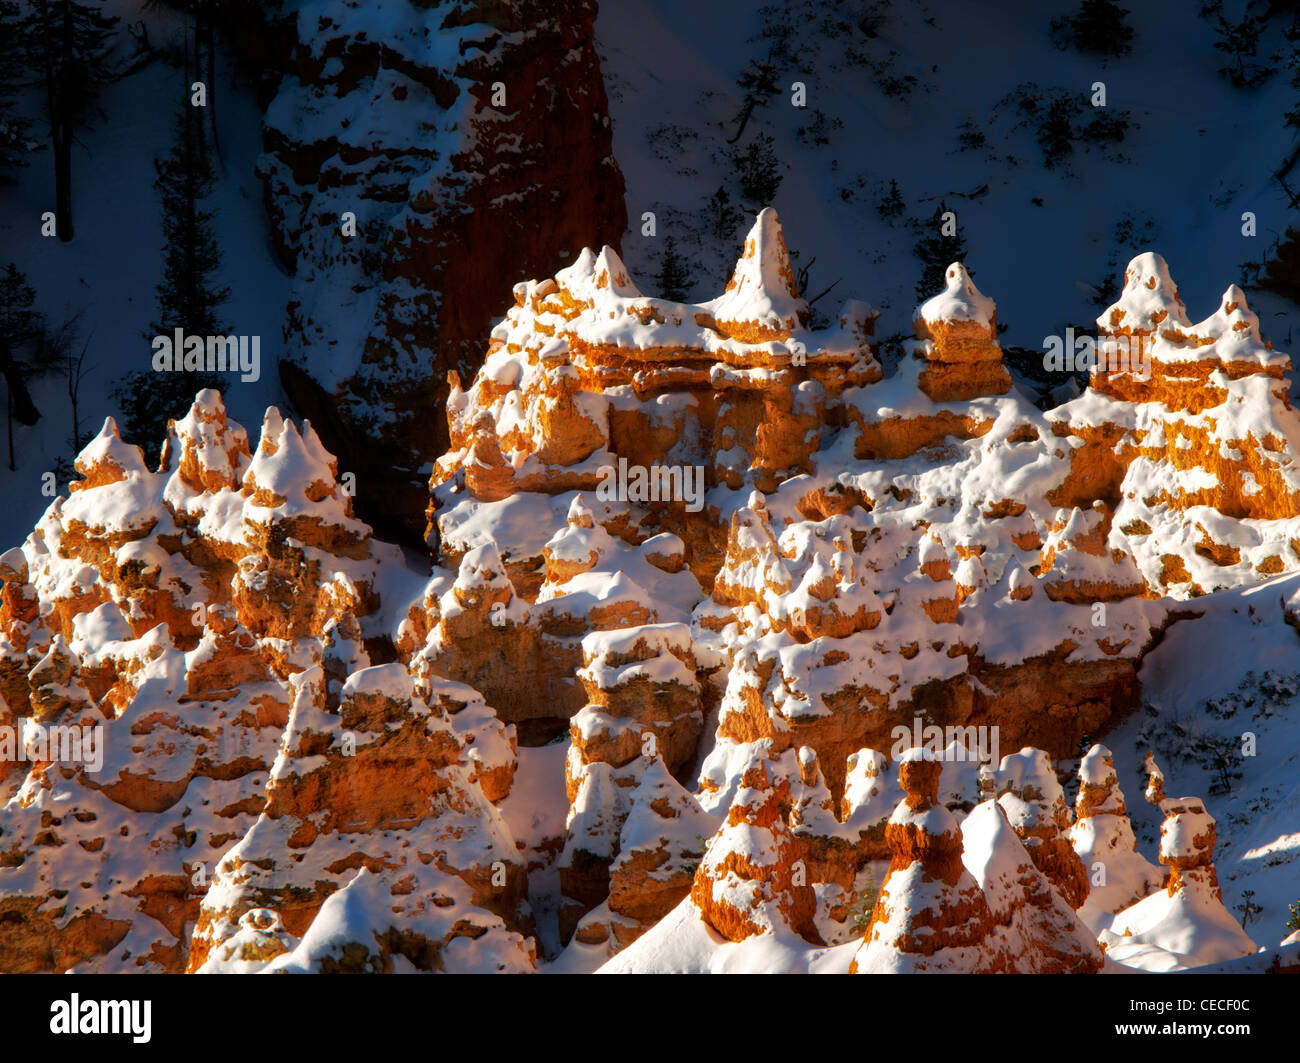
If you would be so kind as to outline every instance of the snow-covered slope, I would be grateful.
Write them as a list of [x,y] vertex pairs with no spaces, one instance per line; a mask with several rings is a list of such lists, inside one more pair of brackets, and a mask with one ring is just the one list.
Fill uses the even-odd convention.
[[[1054,47],[1050,23],[1078,8],[1066,0],[1008,0],[979,4],[879,2],[748,4],[735,0],[701,5],[682,0],[622,0],[602,5],[597,29],[609,91],[617,157],[628,183],[630,230],[622,252],[635,277],[655,275],[667,235],[694,264],[690,297],[710,298],[726,274],[745,224],[737,217],[716,233],[707,200],[723,185],[739,206],[738,178],[727,152],[744,150],[760,135],[769,136],[782,181],[770,204],[778,208],[805,266],[815,256],[808,286],[812,295],[839,280],[819,309],[831,313],[846,295],[867,293],[882,313],[879,335],[907,333],[920,264],[913,254],[915,220],[929,223],[940,204],[955,212],[968,263],[983,291],[997,293],[1004,344],[1041,351],[1043,337],[1094,318],[1101,304],[1091,298],[1133,254],[1155,244],[1176,264],[1187,304],[1212,307],[1224,285],[1224,270],[1261,256],[1295,216],[1272,174],[1291,152],[1295,136],[1282,119],[1292,103],[1284,13],[1269,22],[1259,45],[1260,62],[1276,71],[1257,91],[1237,90],[1215,72],[1226,60],[1214,47],[1215,35],[1194,4],[1132,4],[1133,49],[1127,56],[1106,60]],[[1035,125],[1010,98],[1023,85],[1045,113],[1058,94],[1074,107],[1075,150],[1048,168]],[[733,149],[741,98],[735,82],[751,61],[768,58],[771,34],[789,26],[788,57],[775,53],[777,93],[753,117]],[[1107,116],[1129,118],[1123,140],[1105,146],[1076,136],[1097,114],[1091,103],[1096,81],[1105,83]],[[1290,342],[1284,304],[1270,300],[1262,312],[1267,333]],[[905,208],[899,216],[883,220],[876,209],[896,180]],[[657,212],[657,236],[644,237],[637,222],[645,210]],[[1242,236],[1242,213],[1256,214],[1259,236]],[[806,86],[806,107],[791,104],[796,80]]]

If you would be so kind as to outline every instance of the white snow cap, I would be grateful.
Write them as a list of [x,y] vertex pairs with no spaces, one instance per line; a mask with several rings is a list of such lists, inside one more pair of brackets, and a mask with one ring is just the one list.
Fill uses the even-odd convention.
[[1144,252],[1131,260],[1126,268],[1124,288],[1118,300],[1104,311],[1097,321],[1100,331],[1107,333],[1126,327],[1136,331],[1150,332],[1162,325],[1176,325],[1190,329],[1190,323],[1165,259],[1155,252]]
[[144,461],[142,451],[138,446],[126,443],[121,439],[115,419],[107,417],[98,435],[88,442],[76,458],[75,466],[80,473],[106,462],[110,467],[116,467],[128,476],[133,473],[144,474],[149,471]]
[[1259,317],[1249,308],[1244,291],[1234,283],[1224,292],[1220,305],[1214,313],[1193,328],[1198,337],[1217,339],[1222,336],[1229,335],[1234,337],[1243,335],[1259,341]]
[[955,261],[945,270],[945,290],[922,304],[915,310],[913,320],[923,319],[929,322],[974,322],[990,328],[996,309],[996,303],[977,289],[963,264]]
[[630,298],[640,297],[642,294],[632,282],[623,261],[614,249],[605,244],[596,259],[594,266],[594,282],[597,288],[607,288],[617,295]]
[[1078,771],[1079,779],[1086,785],[1100,787],[1115,783],[1117,778],[1113,763],[1113,755],[1110,749],[1100,744],[1094,744],[1081,760]]
[[247,469],[246,477],[251,477],[258,487],[286,499],[296,499],[299,494],[305,495],[316,484],[326,493],[331,492],[335,483],[331,456],[324,448],[308,422],[301,434],[292,422],[285,422],[273,406],[267,412],[258,449]]
[[398,700],[410,700],[413,695],[413,686],[410,674],[403,666],[397,663],[367,667],[354,672],[349,676],[343,686],[341,693],[345,696],[368,695],[379,695]]
[[556,273],[556,281],[574,298],[582,302],[591,303],[601,294],[608,293],[625,298],[639,298],[642,294],[631,281],[625,266],[618,254],[610,247],[604,245],[598,255],[589,248],[584,248],[572,264]]
[[949,557],[946,549],[941,541],[932,535],[927,535],[922,540],[918,552],[918,564],[923,565],[931,563],[948,561]]
[[1195,797],[1166,800],[1164,808],[1167,814],[1161,828],[1160,855],[1167,860],[1192,858],[1204,854],[1208,855],[1213,853],[1212,832],[1216,824],[1214,818],[1205,810],[1203,802]]
[[746,238],[743,253],[724,294],[713,302],[714,315],[719,321],[752,322],[773,329],[791,329],[797,326],[800,316],[808,311],[808,303],[800,297],[776,209],[768,207],[761,211]]

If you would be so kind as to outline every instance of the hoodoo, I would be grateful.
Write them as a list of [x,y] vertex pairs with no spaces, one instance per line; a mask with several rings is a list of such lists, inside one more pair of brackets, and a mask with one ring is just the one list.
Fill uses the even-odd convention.
[[[1056,773],[1084,739],[1116,728],[1140,701],[1139,666],[1171,624],[1198,622],[1180,599],[1300,569],[1300,483],[1291,449],[1300,427],[1285,395],[1287,359],[1267,345],[1238,288],[1199,325],[1189,322],[1163,260],[1143,254],[1130,265],[1121,297],[1099,322],[1103,347],[1124,338],[1150,360],[1150,377],[1106,367],[1082,396],[1044,414],[1012,388],[997,337],[996,308],[959,262],[917,310],[912,353],[884,378],[869,306],[851,301],[821,329],[798,292],[779,217],[767,209],[756,220],[725,292],[695,305],[644,295],[612,248],[584,251],[551,278],[521,283],[469,386],[451,380],[447,451],[431,466],[427,578],[358,518],[338,461],[312,427],[268,409],[255,445],[209,390],[170,428],[156,467],[109,422],[79,455],[69,496],[55,499],[22,547],[0,555],[0,725],[92,727],[102,734],[93,770],[70,745],[3,765],[0,967],[10,970],[341,970],[726,969],[1093,971],[1109,960],[1177,969],[1247,954],[1248,940],[1223,906],[1211,860],[1213,823],[1197,801],[1169,804],[1159,870],[1139,852],[1107,748],[1085,754],[1073,822]],[[680,493],[601,489],[636,476],[682,486]]]

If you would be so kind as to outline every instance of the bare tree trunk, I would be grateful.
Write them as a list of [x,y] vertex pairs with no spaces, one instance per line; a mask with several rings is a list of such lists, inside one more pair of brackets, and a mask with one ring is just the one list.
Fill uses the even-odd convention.
[[73,137],[69,112],[70,104],[66,82],[74,60],[74,24],[71,0],[64,0],[62,30],[60,45],[61,63],[57,77],[52,70],[52,56],[47,56],[47,74],[53,82],[53,105],[51,119],[54,153],[56,193],[56,221],[59,239],[63,242],[72,241],[74,234],[72,207],[72,175],[71,158]]
[[74,230],[72,215],[71,174],[71,145],[70,140],[61,129],[56,135],[55,149],[56,203],[56,224],[60,241],[67,242],[73,240]]
[[71,9],[65,0],[62,25],[57,46],[52,34],[51,16],[43,6],[39,11],[47,113],[51,132],[51,143],[55,172],[55,213],[57,234],[60,241],[69,242],[74,236],[71,203],[71,138],[66,128],[66,102],[62,74],[56,63],[56,47],[66,67],[72,45]]
[[85,368],[84,363],[91,337],[88,337],[82,348],[81,353],[74,360],[70,344],[68,351],[68,392],[70,400],[72,417],[74,460],[82,447],[79,412],[79,392]]
[[224,166],[219,142],[215,103],[216,95],[215,90],[216,80],[215,57],[215,30],[213,24],[209,21],[204,28],[206,43],[208,63],[207,79],[208,105],[213,148],[219,162]]

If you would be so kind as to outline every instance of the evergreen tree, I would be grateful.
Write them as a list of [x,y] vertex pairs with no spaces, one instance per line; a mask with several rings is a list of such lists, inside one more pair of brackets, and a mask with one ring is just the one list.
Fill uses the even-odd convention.
[[7,391],[8,462],[10,470],[14,470],[13,424],[15,420],[24,425],[34,425],[41,415],[30,398],[26,380],[32,371],[31,352],[39,346],[43,330],[42,318],[35,310],[35,294],[23,273],[11,262],[0,275],[0,373]]
[[742,195],[745,201],[756,210],[772,204],[783,178],[774,149],[773,138],[760,133],[743,152],[733,155],[733,163],[736,168]]
[[194,82],[203,82],[205,101],[203,109],[207,117],[207,129],[213,147],[220,159],[216,113],[216,29],[220,23],[229,24],[229,20],[248,19],[250,14],[235,8],[255,5],[259,0],[145,0],[144,7],[148,9],[179,10],[192,17],[192,25],[187,22],[183,64],[187,93]]
[[1052,20],[1052,30],[1061,48],[1073,47],[1080,52],[1103,56],[1120,56],[1130,53],[1133,31],[1124,20],[1129,11],[1111,0],[1082,0],[1075,15]]
[[735,239],[735,230],[741,221],[741,215],[731,202],[731,198],[725,187],[719,186],[708,202],[708,211],[713,223],[713,237],[720,242]]
[[[178,327],[187,336],[215,336],[226,332],[218,317],[218,309],[229,295],[229,289],[215,284],[221,256],[214,229],[214,212],[204,206],[216,182],[204,144],[201,113],[185,100],[178,111],[174,146],[165,160],[155,162],[156,178],[154,187],[159,196],[164,240],[162,251],[164,274],[156,289],[158,315],[143,337],[150,342],[156,336],[171,336]],[[165,438],[168,419],[184,415],[198,390],[222,387],[221,376],[201,370],[156,373],[136,372],[127,376],[113,394],[122,411],[125,437],[145,447],[147,453],[154,453]],[[173,352],[178,362],[183,352]]]
[[1258,286],[1288,299],[1294,303],[1300,303],[1300,229],[1289,226],[1272,251],[1272,255],[1266,262],[1261,273],[1257,277]]
[[222,259],[214,228],[215,212],[205,205],[215,186],[215,176],[205,146],[202,117],[199,110],[182,101],[175,120],[175,144],[165,160],[155,162],[156,179],[153,185],[159,196],[164,241],[162,251],[164,274],[156,289],[158,317],[149,327],[148,338],[181,327],[191,334],[218,334],[224,331],[218,319],[218,307],[229,297],[229,288],[216,286],[215,278]]
[[52,327],[46,327],[43,341],[48,369],[61,377],[69,401],[68,416],[69,434],[65,437],[68,450],[55,458],[53,468],[60,483],[75,478],[75,460],[91,434],[82,431],[81,400],[82,390],[91,367],[86,360],[90,346],[91,336],[84,333],[83,313],[77,311]]
[[[195,30],[194,64],[196,79],[204,82],[206,90],[206,105],[204,109],[208,119],[208,129],[214,149],[220,159],[216,112],[216,76],[215,43],[216,23],[223,0],[194,0]],[[206,55],[206,71],[200,54],[201,46]]]
[[1231,22],[1224,16],[1222,2],[1216,1],[1203,5],[1201,13],[1208,21],[1216,36],[1214,48],[1227,57],[1227,65],[1219,68],[1219,73],[1238,89],[1256,89],[1272,75],[1272,68],[1257,61],[1258,47],[1265,20],[1252,14],[1248,4],[1239,22]]
[[686,302],[691,281],[684,261],[675,249],[675,244],[672,236],[668,236],[665,240],[660,269],[657,278],[657,293],[660,298],[677,302]]
[[[1300,90],[1300,13],[1296,13],[1283,31],[1287,44],[1285,66],[1290,73],[1289,84],[1293,90]],[[1300,97],[1295,97],[1295,104],[1286,112],[1285,123],[1290,128],[1300,128]]]
[[118,19],[102,14],[102,0],[84,4],[75,0],[30,0],[30,11],[23,29],[29,61],[43,82],[55,173],[55,210],[59,240],[70,241],[74,234],[72,211],[72,148],[77,132],[88,123],[89,112],[99,89],[109,78],[107,56]]
[[889,190],[882,198],[877,205],[877,211],[882,220],[889,220],[901,216],[905,209],[905,204],[896,180],[891,178]]
[[1073,153],[1075,135],[1074,122],[1077,106],[1076,102],[1067,97],[1056,97],[1050,104],[1040,122],[1037,135],[1039,145],[1043,152],[1045,168],[1051,169]]
[[768,59],[761,61],[753,58],[736,83],[742,94],[742,106],[734,120],[739,124],[736,132],[728,141],[729,145],[738,142],[755,110],[766,105],[769,99],[780,91],[777,80],[778,72],[769,55]]
[[944,234],[944,216],[948,209],[945,204],[941,203],[925,226],[922,235],[914,246],[914,252],[922,264],[922,272],[914,291],[919,303],[943,290],[945,286],[945,271],[948,265],[965,257],[966,247],[960,232],[955,226],[952,235]]
[[37,146],[31,139],[28,121],[17,113],[15,101],[24,73],[25,57],[19,8],[15,0],[0,0],[0,170],[23,166],[27,163],[26,155]]

